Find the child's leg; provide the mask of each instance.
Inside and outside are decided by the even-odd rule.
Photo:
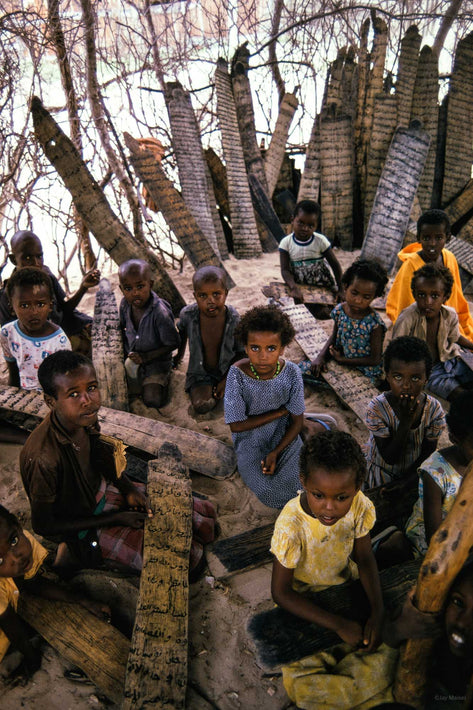
[[[158,409],[166,405],[169,399],[169,388],[170,372],[166,373],[160,373],[144,378],[142,382],[142,397],[143,401],[146,406]]]
[[[213,388],[211,384],[203,384],[192,387],[189,393],[192,405],[195,411],[200,414],[208,412],[215,408],[217,401],[213,396]]]
[[[433,367],[429,379],[427,383],[427,387],[432,393],[450,401],[463,391],[462,385],[460,380],[456,374],[462,374],[463,370],[458,364],[460,358],[453,358],[444,362],[436,363]]]
[[[400,530],[393,530],[388,536],[380,540],[378,539],[383,537],[383,533],[381,533],[373,539],[373,549],[377,563],[379,569],[383,569],[414,558],[411,546],[408,540]]]

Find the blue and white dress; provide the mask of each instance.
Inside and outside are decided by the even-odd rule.
[[[278,458],[275,473],[271,475],[263,474],[261,462],[280,442],[290,424],[290,416],[286,415],[249,431],[231,433],[237,457],[238,470],[246,485],[252,490],[262,503],[269,507],[281,509],[289,500],[295,497],[300,488],[299,471],[299,457],[302,441],[299,436],[282,451]],[[238,367],[232,365],[228,374],[225,393],[225,422],[229,424],[245,420],[250,416],[259,415],[284,406],[292,414],[296,416],[304,413],[304,394],[302,377],[299,368],[292,362],[286,361],[277,377],[269,380],[257,380],[247,375]]]

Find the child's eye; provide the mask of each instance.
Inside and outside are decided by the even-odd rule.
[[[343,501],[347,500],[348,496],[346,495],[340,495],[342,496],[338,496],[337,499],[339,502],[343,502]]]
[[[268,351],[270,352],[274,352],[276,349],[277,348],[273,345],[269,345],[271,346],[268,346]]]
[[[19,541],[19,536],[17,535],[13,535],[10,539],[10,543],[11,547],[13,547],[17,545]]]
[[[88,391],[96,391],[98,386],[94,384],[95,385],[91,385],[88,387]]]
[[[250,348],[251,351],[254,352],[258,352],[259,348],[259,346],[255,345],[251,345]]]
[[[413,382],[419,382],[421,380],[420,376],[416,375],[414,375],[414,377],[413,375],[411,379],[412,381]]]
[[[318,500],[322,499],[323,497],[322,493],[312,492],[311,495]]]
[[[463,600],[459,597],[454,595],[455,596],[452,596],[450,603],[460,608],[463,608],[464,606]]]
[[[69,397],[72,398],[76,398],[78,397],[78,393],[77,392],[73,392],[69,394]]]
[[[0,566],[3,565],[4,560],[2,559],[4,558],[0,558]]]
[[[402,377],[402,376],[397,374],[393,374],[392,376],[395,381],[397,382],[401,381]]]

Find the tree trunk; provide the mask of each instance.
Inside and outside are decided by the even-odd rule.
[[[447,35],[453,23],[460,10],[462,4],[462,0],[452,0],[450,5],[443,17],[433,45],[432,50],[435,54],[438,57],[443,46]]]
[[[412,25],[408,29],[401,42],[401,47],[399,59],[398,70],[395,95],[397,103],[397,126],[408,127],[411,119],[411,112],[413,105],[413,94],[418,68],[419,52],[422,38],[416,26]]]
[[[37,97],[33,97],[31,104],[35,134],[47,157],[64,182],[72,197],[75,207],[88,228],[114,261],[118,265],[131,258],[145,259],[151,268],[156,289],[171,305],[176,316],[185,303],[179,292],[164,268],[152,251],[136,241],[132,235],[113,212],[102,190],[91,174],[71,141],[62,131]]]
[[[354,136],[355,158],[356,182],[359,200],[358,206],[361,213],[364,209],[365,191],[365,162],[366,158],[365,149],[365,143],[363,139],[363,124],[366,96],[368,85],[370,66],[370,60],[368,52],[368,35],[370,27],[370,20],[366,19],[361,28],[361,36],[360,47],[358,51],[357,94],[356,109],[354,127]],[[361,214],[357,220],[363,225],[363,217]]]
[[[298,106],[298,100],[294,93],[285,93],[279,107],[279,113],[269,146],[264,157],[264,166],[268,188],[268,194],[270,198],[272,197],[277,183],[284,158],[290,126]]]
[[[305,163],[297,198],[298,202],[306,199],[319,201],[320,183],[320,116],[316,116],[312,127],[310,139],[306,151],[306,156]]]
[[[432,205],[433,188],[437,145],[438,117],[438,60],[436,55],[429,46],[424,46],[420,52],[416,79],[412,101],[411,120],[420,120],[424,129],[432,137],[426,163],[419,182],[418,195],[422,211],[429,209]]]

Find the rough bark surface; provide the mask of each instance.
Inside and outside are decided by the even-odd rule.
[[[422,38],[416,26],[412,25],[408,29],[401,42],[401,49],[399,58],[398,73],[396,85],[397,115],[398,126],[408,127],[411,119],[412,101],[418,66],[419,52]]]
[[[148,469],[147,493],[154,516],[145,523],[143,566],[136,617],[127,665],[123,709],[170,707],[184,710],[187,684],[188,635],[189,557],[192,535],[192,491],[189,473],[180,460],[179,450],[173,445],[165,444],[160,451],[158,460],[149,462]]]
[[[365,158],[365,143],[363,139],[363,121],[367,89],[368,85],[370,66],[370,60],[368,50],[368,35],[370,27],[370,20],[366,19],[361,28],[361,39],[358,54],[357,91],[356,110],[354,128],[355,160],[356,172],[360,207],[364,204],[365,184],[364,164]]]
[[[424,46],[420,52],[412,101],[411,120],[420,120],[424,129],[432,137],[424,169],[421,176],[417,193],[422,211],[431,207],[432,200],[437,144],[438,118],[438,60],[436,55],[429,46]]]
[[[217,201],[210,169],[206,155],[204,155],[206,180],[207,184],[208,197],[213,224],[217,239],[217,242],[221,259],[226,260],[229,256],[228,247],[226,242],[222,224],[217,207]]]
[[[277,119],[270,143],[264,157],[264,166],[267,182],[269,198],[271,198],[274,192],[283,162],[290,128],[293,118],[298,106],[298,101],[296,96],[292,93],[285,93],[281,102]]]

